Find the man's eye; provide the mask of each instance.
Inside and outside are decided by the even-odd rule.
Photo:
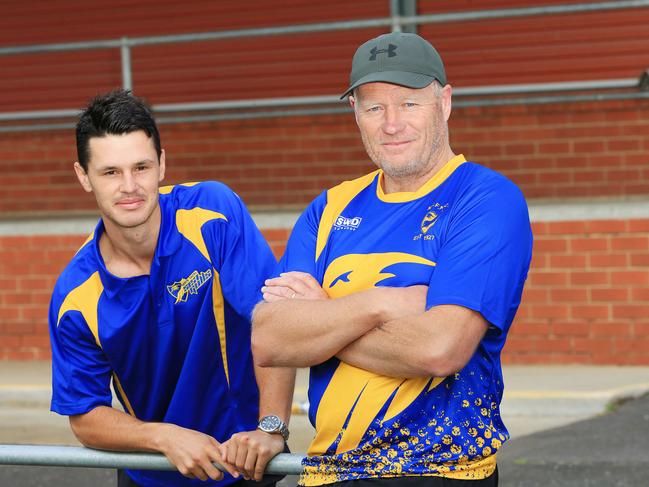
[[[108,170],[110,171],[105,171],[104,174],[108,176],[115,175],[116,173],[116,171],[114,170]]]
[[[405,102],[404,104],[407,108],[411,108],[417,106],[417,104],[413,102]]]
[[[378,112],[380,109],[380,107],[378,106],[372,106],[367,109],[368,112]]]

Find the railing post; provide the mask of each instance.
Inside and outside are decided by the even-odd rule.
[[[400,0],[390,0],[390,14],[392,22],[392,32],[401,32],[402,28],[400,20],[401,12],[400,4]]]
[[[127,90],[133,90],[132,76],[130,43],[129,42],[128,37],[121,37],[121,57],[122,79],[122,87]]]

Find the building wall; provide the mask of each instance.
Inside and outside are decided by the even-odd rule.
[[[546,206],[545,217],[532,219],[536,241],[533,263],[521,308],[506,346],[504,360],[511,363],[649,364],[649,289],[649,99],[454,109],[450,123],[453,149],[506,175],[520,186],[532,208]],[[73,130],[0,133],[0,348],[0,359],[48,359],[47,308],[55,278],[85,238],[82,232],[57,231],[73,216],[94,213],[94,199],[80,190],[71,166],[76,157]],[[167,156],[167,184],[212,178],[226,182],[257,212],[299,211],[323,189],[371,170],[351,113],[343,114],[160,125]],[[456,88],[526,83],[634,79],[649,66],[649,7],[598,12],[437,23],[421,26],[419,31],[437,47],[445,60],[450,83]],[[132,53],[134,91],[154,104],[335,94],[345,89],[351,57],[357,44],[387,29],[374,28],[134,47]],[[384,17],[390,13],[388,0],[267,2],[251,0],[244,11],[234,2],[152,0],[97,2],[31,0],[2,7],[0,19],[0,47],[252,28]],[[121,85],[119,49],[104,49],[61,53],[0,56],[0,112],[82,107],[92,95]],[[420,15],[529,6],[527,2],[509,0],[418,0]],[[279,257],[289,229],[275,226],[264,230]],[[48,229],[28,235],[12,230],[17,224],[49,218]],[[538,0],[533,6],[572,4],[574,0]],[[562,203],[578,209],[578,217],[566,214]],[[590,214],[591,204],[608,211]],[[619,212],[630,205],[639,211]]]
[[[639,100],[455,109],[450,120],[451,141],[455,150],[508,176],[521,187],[527,198],[560,201],[578,198],[643,197],[649,193],[649,100]],[[167,182],[172,183],[194,180],[219,179],[231,186],[253,209],[302,208],[318,193],[341,180],[360,176],[372,168],[358,136],[352,112],[348,114],[167,125],[160,126],[168,163]],[[77,181],[71,169],[76,153],[73,130],[0,135],[0,170],[4,188],[0,195],[0,213],[19,216],[33,212],[64,213],[94,210],[94,200],[79,193]]]
[[[503,362],[522,364],[554,363],[649,365],[649,218],[632,219],[538,222],[533,225],[535,244],[533,262],[524,293],[522,305],[512,326],[503,355]],[[47,310],[51,290],[58,274],[85,240],[87,235],[58,236],[0,236],[0,360],[46,359],[50,357],[47,327]],[[281,256],[289,229],[271,229],[263,231],[276,255]]]

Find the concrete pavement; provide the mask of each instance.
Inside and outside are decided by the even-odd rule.
[[[523,486],[528,487],[641,487],[649,485],[649,455],[647,451],[649,444],[649,394],[639,398],[610,406],[607,413],[562,427],[538,432],[534,434],[516,438],[506,444],[498,458],[501,487]]]
[[[501,412],[513,438],[560,426],[598,415],[606,411],[608,407],[618,401],[639,396],[649,391],[649,367],[589,366],[504,366],[505,392],[501,408]],[[78,444],[69,431],[67,419],[49,412],[50,386],[50,362],[33,362],[0,362],[0,443]],[[313,431],[306,416],[298,413],[291,420],[291,447],[294,452],[305,452]],[[294,402],[296,411],[305,405],[307,396],[308,374],[304,368],[298,371]]]
[[[516,478],[517,468],[530,472],[548,470],[559,472],[561,454],[555,458],[560,446],[568,447],[570,454],[564,458],[591,458],[595,439],[570,442],[573,434],[583,435],[587,432],[609,431],[600,426],[580,426],[591,421],[610,423],[608,415],[601,415],[615,409],[617,404],[649,392],[649,367],[585,366],[505,366],[504,371],[506,389],[501,409],[505,423],[512,434],[512,441],[505,445],[500,456],[503,473],[511,472],[510,480]],[[49,412],[50,384],[50,364],[45,362],[0,362],[0,444],[78,444],[69,430],[67,419]],[[305,453],[313,432],[305,414],[294,414],[290,425],[291,433],[290,446],[294,453]],[[294,401],[297,409],[306,401],[308,375],[306,370],[299,370]],[[543,451],[537,443],[537,437],[542,437],[549,446]],[[634,425],[623,427],[619,425],[615,431],[633,431]],[[0,467],[12,469],[12,476],[22,472],[20,467]],[[528,485],[525,483],[507,483],[502,475],[502,485]],[[537,456],[546,450],[546,460]],[[108,472],[95,474],[107,479]],[[576,427],[578,433],[566,433]],[[649,404],[649,400],[644,397],[642,404]],[[643,439],[649,438],[645,429]],[[44,469],[43,473],[58,471]],[[555,485],[561,485],[561,476]],[[620,471],[613,469],[612,476]],[[640,426],[647,428],[647,421]],[[569,485],[592,485],[575,483]]]

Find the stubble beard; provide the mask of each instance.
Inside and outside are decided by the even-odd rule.
[[[154,216],[158,202],[154,203],[148,202],[147,211],[142,213],[138,219],[130,219],[127,217],[120,217],[118,210],[111,209],[110,211],[103,212],[102,218],[109,221],[112,227],[130,231],[145,226]]]
[[[442,153],[445,130],[434,131],[434,136],[428,147],[430,150],[419,154],[418,157],[407,160],[405,163],[397,164],[392,163],[387,157],[374,150],[368,140],[363,136],[362,138],[366,151],[374,163],[390,178],[403,180],[408,179],[416,179],[429,172],[437,163]]]

